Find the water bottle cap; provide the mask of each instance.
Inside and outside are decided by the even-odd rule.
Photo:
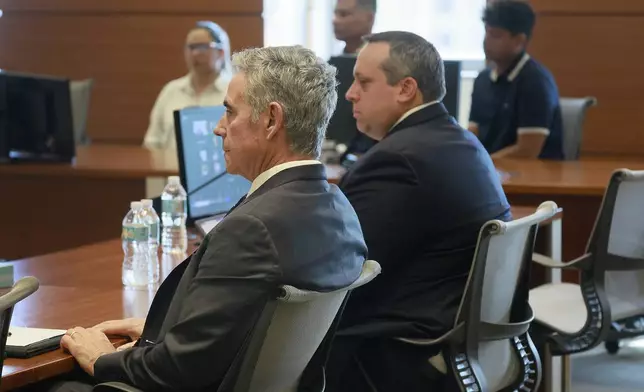
[[[150,199],[142,199],[141,202],[142,206],[148,208],[146,207],[151,207],[153,205],[153,201]]]
[[[168,179],[168,183],[173,184],[180,184],[180,177],[178,176],[169,176]]]
[[[142,203],[139,201],[132,201],[130,205],[131,209],[138,209],[142,208]]]

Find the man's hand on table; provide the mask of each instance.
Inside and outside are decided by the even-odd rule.
[[[67,331],[61,340],[61,347],[69,352],[76,360],[81,367],[90,375],[94,376],[94,365],[97,359],[102,355],[115,352],[116,350],[105,334],[98,329],[92,328],[87,329],[80,327],[76,327]]]
[[[127,319],[106,321],[96,325],[92,328],[102,332],[107,335],[113,335],[128,336],[133,341],[138,340],[143,332],[143,328],[145,323],[145,319],[139,318],[129,318]]]

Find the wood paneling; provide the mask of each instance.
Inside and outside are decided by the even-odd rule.
[[[120,13],[137,12],[147,12],[151,13],[168,12],[174,13],[203,12],[208,14],[239,13],[246,13],[261,14],[263,7],[263,0],[190,0],[186,1],[172,0],[111,0],[107,1],[89,0],[0,0],[0,9],[7,11],[36,11],[59,12],[116,12]]]
[[[628,0],[602,1],[596,0],[532,0],[533,4],[539,15],[530,52],[553,72],[559,86],[561,96],[573,97],[591,95],[598,98],[598,106],[589,110],[584,129],[581,156],[624,155],[644,157],[644,140],[641,127],[644,122],[644,76],[640,70],[640,65],[644,60],[644,53],[633,44],[644,41],[644,2]]]
[[[183,57],[183,41],[188,30],[199,20],[214,20],[227,30],[234,50],[263,45],[263,24],[261,14],[261,0],[236,1],[232,0],[219,1],[192,0],[181,2],[172,0],[154,1],[140,1],[120,0],[102,2],[77,0],[24,0],[16,1],[0,0],[0,8],[5,12],[0,21],[0,68],[68,77],[74,79],[95,78],[88,123],[88,133],[95,142],[107,141],[139,144],[147,128],[150,111],[159,92],[165,83],[186,73]]]
[[[636,0],[614,0],[610,1],[602,0],[532,0],[531,2],[534,6],[536,11],[540,13],[565,13],[582,15],[585,14],[598,14],[602,15],[609,14],[620,14],[625,15],[635,13],[640,13],[644,14],[644,2]]]

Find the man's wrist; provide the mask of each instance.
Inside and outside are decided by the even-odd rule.
[[[90,361],[90,366],[89,364],[90,371],[90,375],[94,376],[95,370],[95,365],[99,358],[104,355],[109,354],[109,352],[106,352],[102,351]]]

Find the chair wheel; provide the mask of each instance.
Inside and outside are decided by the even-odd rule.
[[[617,353],[619,350],[619,341],[606,341],[605,344],[605,348],[608,353],[612,355],[617,354]]]

